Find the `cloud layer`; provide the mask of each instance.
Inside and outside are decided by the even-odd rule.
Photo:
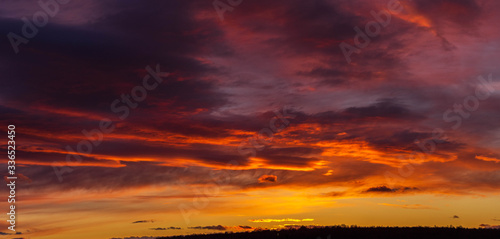
[[[111,0],[62,3],[57,14],[26,43],[19,44],[17,55],[7,37],[1,41],[0,121],[3,125],[16,124],[18,171],[22,176],[20,193],[34,215],[48,205],[60,210],[72,208],[80,214],[85,207],[118,214],[116,207],[135,212],[154,210],[132,206],[142,200],[169,213],[178,212],[177,204],[192,204],[193,198],[210,198],[211,202],[234,203],[219,209],[228,213],[236,207],[268,207],[273,190],[315,191],[298,198],[356,198],[424,195],[494,196],[500,188],[500,74],[497,57],[500,53],[499,3],[492,0],[400,1],[401,11],[392,13],[384,1],[246,1],[224,14],[223,22],[209,1],[115,1]],[[35,2],[9,2],[0,7],[0,34],[6,36],[11,32],[23,36],[23,16],[29,19],[42,8]],[[62,229],[39,223],[40,218],[32,217],[29,231],[50,237],[61,232],[74,232],[74,225],[65,225]],[[362,37],[356,29],[363,31],[373,22],[379,22],[384,10],[391,19],[364,47],[359,47]],[[144,95],[137,90],[157,64],[164,80]],[[416,202],[409,204],[382,204],[405,209],[431,209],[439,206]],[[128,217],[117,216],[125,225],[141,226],[141,214]],[[301,213],[307,211],[303,201],[284,201],[279,202]],[[341,42],[358,47],[347,62],[340,46]],[[177,228],[181,224],[166,224],[174,227],[146,227],[145,233]],[[100,130],[103,121],[115,127],[109,134]],[[222,230],[225,226],[201,227],[195,229]],[[276,216],[243,214],[255,218]],[[195,225],[209,225],[210,221],[197,221]],[[197,208],[209,210],[196,201]],[[243,194],[248,201],[239,200]],[[314,202],[326,207],[324,202]]]

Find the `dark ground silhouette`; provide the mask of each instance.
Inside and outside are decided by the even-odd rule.
[[[159,237],[156,239],[249,239],[356,239],[360,238],[379,239],[471,239],[500,239],[500,229],[471,229],[459,227],[367,227],[359,227],[353,226],[349,227],[339,226],[332,227],[310,228],[302,227],[298,229],[287,229],[278,231],[274,230],[265,230],[249,232],[244,232],[232,233],[228,232],[222,233],[201,235],[192,235],[165,237]]]

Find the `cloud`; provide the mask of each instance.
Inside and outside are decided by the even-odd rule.
[[[114,202],[102,212],[109,213],[123,207],[121,201],[134,202],[144,199],[146,205],[159,199],[190,202],[194,197],[188,189],[214,185],[213,176],[230,179],[211,200],[235,200],[249,189],[270,190],[266,187],[297,191],[315,189],[318,197],[338,197],[395,196],[405,193],[480,195],[497,192],[500,188],[498,145],[494,145],[500,131],[497,93],[480,102],[480,107],[463,120],[460,128],[451,131],[452,122],[443,121],[443,113],[475,93],[476,75],[493,73],[494,89],[498,89],[497,43],[500,36],[493,23],[499,21],[497,1],[449,0],[408,1],[404,13],[392,15],[391,23],[357,53],[352,53],[352,64],[347,64],[339,46],[342,41],[353,45],[354,27],[364,28],[366,23],[374,20],[370,12],[382,10],[378,1],[277,0],[273,1],[247,1],[231,13],[226,12],[226,21],[221,23],[211,4],[182,1],[155,1],[154,5],[141,2],[91,1],[84,3],[70,3],[26,44],[20,44],[20,53],[16,55],[9,44],[1,44],[0,121],[3,125],[15,123],[21,130],[17,133],[24,143],[16,149],[22,157],[23,188],[25,192],[36,191],[47,197],[23,196],[40,204],[26,207],[26,215],[35,215],[41,205],[53,205],[52,210],[86,203],[89,208],[101,208],[102,202],[86,196],[74,197],[75,191],[87,196],[97,194],[106,202]],[[158,63],[162,71],[172,73],[153,91],[148,91],[147,98],[132,109],[127,120],[120,120],[109,105],[141,84],[146,73],[144,67]],[[436,144],[436,152],[417,157],[414,171],[403,186],[386,185],[383,175],[387,172],[398,174],[402,161],[421,149],[414,140],[432,139],[434,127],[443,129],[447,137]],[[281,105],[294,105],[294,119],[274,121],[276,127],[285,125],[255,158],[238,153],[238,145],[268,127]],[[88,139],[81,131],[98,128],[101,118],[109,118],[117,126],[114,132],[104,135],[101,143],[78,161],[67,162],[66,146],[76,147],[79,141]],[[24,1],[10,1],[1,7],[0,34],[20,33],[24,23],[20,18],[41,9]],[[52,166],[53,161],[72,167],[60,183]],[[223,206],[221,212],[272,205],[256,201],[243,205],[237,207]],[[178,189],[159,193],[153,190],[167,187]],[[403,208],[426,207],[413,204],[397,206]],[[239,165],[226,167],[233,159]],[[226,186],[235,192],[226,195]],[[153,221],[142,220],[133,223],[148,223]]]
[[[362,192],[365,193],[397,193],[397,192],[401,193],[405,193],[415,191],[421,190],[419,188],[415,187],[404,187],[394,188],[390,188],[384,185],[382,186],[372,187],[367,189]]]
[[[254,229],[256,228],[249,226],[240,226],[242,225],[238,226],[239,228],[247,230]]]
[[[277,182],[277,176],[273,175],[264,175],[262,176],[258,179],[260,183],[268,182],[273,183]]]
[[[152,223],[155,221],[153,220],[140,220],[138,221],[131,222],[134,224],[141,223]]]
[[[213,226],[202,226],[188,227],[188,229],[209,230],[216,230],[220,231],[233,230],[237,230],[235,231],[242,230],[252,230],[256,228],[249,226],[242,226],[244,225],[236,226],[225,226],[219,225],[215,226],[215,225]]]
[[[199,229],[214,230],[218,230],[223,231],[227,230],[228,227],[222,226],[223,225],[219,225],[215,226],[202,226],[188,227],[188,229]]]
[[[416,187],[405,187],[403,188],[402,188],[397,189],[403,192],[415,191],[419,191],[420,189]]]
[[[476,159],[486,161],[498,163],[500,163],[500,159],[496,158],[489,157],[483,156],[475,156]]]
[[[256,223],[269,222],[305,222],[314,221],[314,219],[300,219],[287,218],[283,219],[251,219],[248,221]]]
[[[150,228],[150,230],[179,230],[182,228],[178,227],[168,227],[166,228],[159,227],[155,228]]]
[[[455,219],[459,219],[460,217],[456,215],[455,215],[451,218]]]
[[[366,190],[363,192],[370,193],[368,192],[385,193],[392,193],[397,191],[397,189],[392,189],[386,186],[380,186],[376,187],[373,187]]]
[[[487,229],[500,229],[500,225],[496,225],[484,224],[480,224],[479,227]]]

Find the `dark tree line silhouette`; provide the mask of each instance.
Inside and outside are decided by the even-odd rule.
[[[500,239],[500,229],[480,229],[457,227],[449,226],[451,227],[368,227],[346,226],[333,226],[331,227],[319,227],[311,228],[303,227],[296,229],[270,230],[258,230],[251,232],[230,232],[211,234],[202,234],[166,237],[159,237],[156,239],[357,239],[361,238],[378,239],[477,239]]]

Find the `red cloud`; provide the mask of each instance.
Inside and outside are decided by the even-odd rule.
[[[260,183],[268,182],[273,183],[277,182],[277,176],[273,175],[264,175],[260,177],[259,180]]]

